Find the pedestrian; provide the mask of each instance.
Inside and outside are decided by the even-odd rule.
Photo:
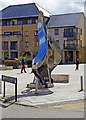
[[[79,68],[79,58],[77,56],[76,61],[76,70],[80,69]]]
[[[68,63],[68,57],[66,57],[65,60],[66,63]]]
[[[21,62],[22,66],[21,71],[21,73],[23,73],[23,69],[26,74],[25,66],[25,62],[24,57]]]

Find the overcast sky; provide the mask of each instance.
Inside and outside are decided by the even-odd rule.
[[[59,14],[62,13],[60,14],[64,13],[79,12],[84,12],[84,4],[85,0],[71,0],[71,2],[68,1],[70,0],[0,0],[0,10],[1,10],[6,7],[10,5],[25,4],[30,3],[34,3],[32,2],[39,4],[39,5],[53,14]]]

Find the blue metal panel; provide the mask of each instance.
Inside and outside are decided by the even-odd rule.
[[[46,55],[48,47],[48,42],[46,30],[47,31],[46,25],[45,28],[42,24],[42,23],[39,22],[38,25],[38,31],[39,43],[39,47],[40,45],[38,53],[34,59],[33,60],[33,64],[38,62],[42,60]]]

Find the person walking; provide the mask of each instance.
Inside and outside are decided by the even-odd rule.
[[[79,68],[79,58],[77,56],[76,61],[76,69],[74,70],[78,70]]]
[[[22,66],[21,71],[21,73],[23,73],[23,69],[26,74],[25,66],[25,62],[24,57],[21,62]]]

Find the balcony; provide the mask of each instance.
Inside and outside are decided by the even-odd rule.
[[[71,39],[74,40],[79,40],[80,39],[80,35],[75,32],[64,32],[63,35],[63,37],[66,37],[68,41],[69,40]]]
[[[7,41],[14,40],[19,40],[23,37],[20,35],[7,35],[9,36],[3,35],[2,38],[4,40],[9,40]]]
[[[67,45],[63,44],[63,48],[69,50],[75,50],[79,48],[79,45],[77,44],[65,44]]]

